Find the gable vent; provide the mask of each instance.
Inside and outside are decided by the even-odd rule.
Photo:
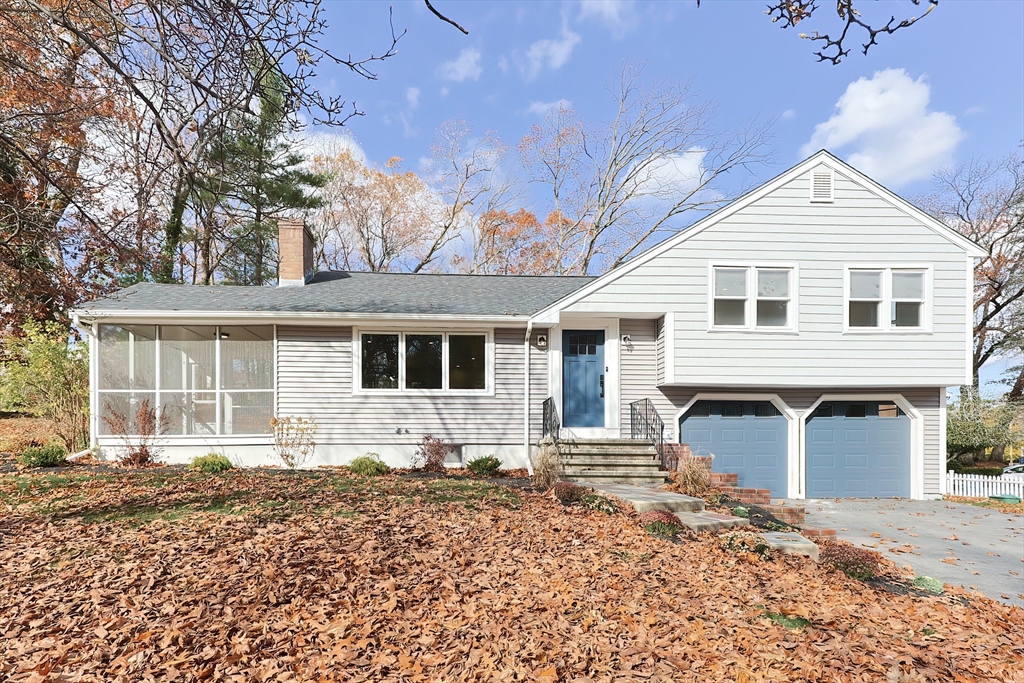
[[[810,198],[812,202],[834,202],[834,175],[832,170],[826,167],[820,167],[812,171],[811,176],[811,196]]]

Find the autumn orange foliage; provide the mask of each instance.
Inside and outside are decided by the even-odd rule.
[[[680,545],[650,536],[630,517],[567,507],[541,494],[519,494],[480,482],[348,476],[342,472],[268,473],[232,469],[223,475],[122,473],[61,488],[37,478],[0,478],[0,493],[9,505],[0,521],[0,678],[7,680],[72,680],[572,681],[1022,681],[1024,610],[955,590],[941,597],[890,594],[800,557],[739,557],[710,535]],[[808,620],[808,625],[790,630],[768,614]]]

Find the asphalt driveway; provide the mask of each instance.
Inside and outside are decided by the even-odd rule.
[[[946,583],[978,590],[989,597],[1024,607],[1024,516],[1002,514],[994,510],[940,501],[824,499],[804,501],[807,527],[835,528],[839,538],[860,546],[876,549],[900,565],[911,565],[916,574],[937,577]]]

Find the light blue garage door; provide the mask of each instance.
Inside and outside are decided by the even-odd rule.
[[[886,402],[835,402],[821,404],[807,422],[806,435],[806,494],[808,498],[885,498],[910,497],[911,447],[911,422],[909,417],[894,404]]]
[[[698,401],[682,419],[680,426],[680,442],[689,444],[692,450],[700,455],[713,454],[712,471],[738,474],[739,486],[749,488],[770,489],[773,497],[787,497],[787,434],[788,420],[769,402]]]

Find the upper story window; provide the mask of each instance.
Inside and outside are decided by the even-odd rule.
[[[927,305],[927,268],[858,268],[848,269],[846,300],[847,329],[854,331],[910,331],[926,329]]]
[[[397,332],[362,332],[359,339],[360,359],[358,366],[360,377],[358,386],[363,390],[475,391],[482,392],[488,390],[488,335],[483,333]]]
[[[795,314],[793,302],[794,279],[793,268],[772,266],[715,266],[713,272],[712,329],[740,329],[791,330],[795,328]]]

